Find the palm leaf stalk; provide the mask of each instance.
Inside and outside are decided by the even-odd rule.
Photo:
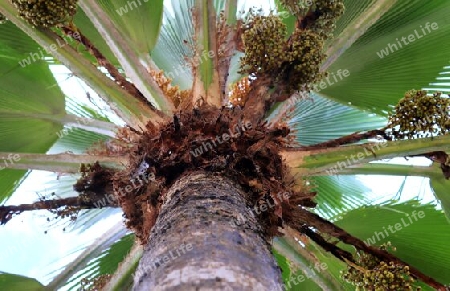
[[[152,118],[157,121],[162,119],[153,110],[136,99],[94,67],[94,65],[84,58],[75,49],[68,45],[60,45],[67,43],[66,40],[62,39],[58,34],[45,27],[35,28],[31,26],[23,19],[17,16],[16,10],[10,2],[5,0],[0,4],[0,12],[30,36],[41,46],[45,48],[55,47],[60,49],[54,50],[50,50],[54,57],[64,64],[75,74],[79,76],[104,99],[113,110],[130,125],[137,128],[145,126],[145,123]]]
[[[105,40],[111,48],[116,57],[120,62],[122,67],[127,75],[135,81],[134,86],[139,88],[140,95],[144,96],[149,104],[153,103],[155,107],[160,109],[166,115],[170,115],[174,108],[172,100],[163,94],[154,79],[149,76],[148,69],[153,68],[153,64],[150,68],[143,65],[146,59],[145,54],[140,54],[130,46],[131,41],[122,35],[126,32],[120,33],[115,25],[96,1],[87,0],[85,1],[80,1],[80,6],[89,17],[90,17]],[[149,39],[157,38],[157,34],[144,36]],[[155,1],[154,5],[162,5],[162,1]],[[161,17],[160,15],[154,15],[150,18],[156,18]],[[150,51],[154,47],[149,47]]]

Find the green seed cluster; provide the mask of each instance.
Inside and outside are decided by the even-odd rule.
[[[315,10],[319,15],[318,19],[313,23],[311,29],[325,39],[326,39],[332,36],[332,33],[335,28],[337,19],[344,13],[345,8],[342,0],[314,0],[315,6]]]
[[[4,15],[0,13],[0,24],[4,24],[7,20],[7,19]]]
[[[411,277],[408,266],[399,266],[392,262],[388,264],[382,261],[375,268],[363,272],[351,267],[343,277],[343,279],[364,290],[373,290],[377,291],[392,290],[414,290],[413,283],[416,281]]]
[[[52,1],[44,0],[12,0],[12,2],[18,10],[20,16],[36,27],[52,27],[67,22],[76,13],[77,5],[77,0],[50,0]]]
[[[245,50],[245,55],[241,60],[241,73],[258,76],[267,76],[286,91],[292,91],[299,90],[306,87],[311,83],[320,80],[324,75],[318,72],[320,65],[326,57],[323,51],[323,39],[311,30],[296,30],[290,38],[286,40],[286,27],[278,16],[271,15],[267,16],[253,15],[249,20],[245,28],[243,35],[243,39]]]
[[[343,0],[318,0],[314,1],[280,0],[282,4],[294,14],[299,16],[309,11],[314,14],[314,20],[306,29],[296,28],[292,35],[286,41],[286,27],[280,17],[272,15],[262,16],[251,10],[245,21],[243,40],[245,55],[241,60],[240,73],[244,73],[258,77],[267,77],[282,90],[291,93],[298,90],[308,90],[310,84],[320,81],[326,74],[320,72],[320,66],[326,57],[324,53],[324,42],[331,34],[335,26],[336,21],[343,13],[344,9]]]
[[[310,8],[310,6],[313,2],[313,0],[279,0],[280,4],[284,6],[291,14],[298,16],[303,16],[307,13]]]
[[[356,264],[360,267],[349,266],[347,270],[342,275],[343,279],[357,287],[357,290],[384,291],[387,290],[420,290],[420,288],[414,289],[413,284],[416,281],[410,276],[409,266],[402,266],[398,265],[393,262],[386,263],[369,254],[362,253],[358,253]],[[396,249],[391,247],[390,243],[380,246],[380,249],[385,250],[390,249],[394,250]]]
[[[105,275],[100,275],[97,277],[91,279],[85,278],[82,279],[80,283],[80,289],[78,290],[85,291],[94,291],[103,290],[103,289],[110,280],[112,276],[113,275],[107,274],[103,274]]]
[[[241,70],[251,74],[276,74],[285,60],[285,39],[287,32],[286,27],[278,16],[271,15],[267,16],[251,15],[245,29],[243,36],[243,41],[245,48],[245,55],[241,60]]]
[[[319,72],[321,63],[323,62],[326,56],[323,51],[324,43],[322,38],[311,30],[296,30],[291,37],[292,44],[286,56],[288,60],[288,67],[284,68],[284,75],[285,79],[289,80],[289,84],[288,89],[293,90],[298,90],[303,85],[313,83],[321,80],[326,75]]]
[[[404,96],[395,107],[393,114],[390,114],[388,126],[390,130],[389,134],[398,139],[411,139],[442,135],[450,132],[450,98],[442,96],[439,92],[429,95],[423,90],[411,90],[406,92]]]

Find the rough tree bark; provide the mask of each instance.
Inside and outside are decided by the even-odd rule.
[[[144,250],[144,254],[137,269],[133,290],[255,290],[282,290],[282,282],[281,273],[270,250],[270,244],[263,236],[261,229],[251,208],[246,204],[245,193],[230,179],[209,173],[199,172],[184,175],[169,189],[157,220],[151,232],[149,241]]]

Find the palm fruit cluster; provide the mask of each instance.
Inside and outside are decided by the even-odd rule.
[[[105,275],[99,275],[98,277],[90,278],[92,279],[87,278],[83,278],[81,281],[81,291],[94,291],[103,290],[103,289],[111,279],[112,275],[108,274],[103,274]]]
[[[412,286],[415,280],[411,277],[408,266],[403,266],[397,265],[393,262],[386,263],[382,261],[372,269],[363,271],[358,270],[354,268],[349,269],[342,277],[348,282],[351,283],[359,289],[366,290],[382,291],[387,290],[421,290]]]
[[[245,27],[245,31],[243,35],[243,42],[245,49],[245,55],[241,60],[241,70],[249,73],[250,74],[276,74],[286,59],[285,44],[285,39],[287,32],[286,26],[278,16],[272,15],[267,16],[255,15],[253,11],[250,11],[250,17]]]
[[[294,15],[301,16],[305,15],[310,8],[310,4],[313,3],[313,0],[279,0],[280,4],[284,6],[289,12],[289,13]]]
[[[315,10],[319,16],[317,20],[312,24],[311,29],[325,39],[326,39],[332,36],[332,33],[335,28],[337,19],[344,13],[344,7],[343,0],[314,0],[315,6]]]
[[[423,90],[411,90],[406,92],[404,96],[395,107],[394,111],[389,118],[388,128],[390,128],[389,134],[398,139],[410,139],[447,134],[450,130],[450,98],[442,96],[439,92],[429,95]]]
[[[284,90],[291,92],[308,87],[308,84],[319,80],[324,76],[319,71],[320,65],[325,58],[323,51],[323,39],[311,30],[296,30],[289,39],[286,39],[287,30],[280,17],[272,15],[266,16],[252,15],[249,19],[244,29],[243,38],[245,51],[245,55],[241,60],[240,73],[246,73],[253,76],[260,77],[267,77],[273,81],[273,85],[277,85]]]
[[[286,56],[289,65],[284,72],[284,78],[289,81],[289,90],[298,90],[300,84],[307,84],[316,82],[321,80],[325,75],[324,73],[320,73],[320,66],[326,57],[325,53],[323,51],[324,43],[322,38],[311,30],[295,30],[291,37],[291,45]]]
[[[414,279],[410,276],[409,266],[402,266],[391,262],[387,263],[369,254],[361,253],[357,252],[357,266],[349,266],[347,270],[342,275],[343,279],[352,284],[359,290],[381,291],[390,290],[420,290],[420,288],[413,287]],[[389,248],[395,251],[395,249],[391,247],[390,242],[381,246],[380,249],[386,250]]]
[[[18,10],[20,16],[36,27],[53,27],[59,24],[62,24],[68,21],[76,13],[77,5],[77,0],[54,0],[50,1],[46,0],[12,0],[12,2]]]
[[[0,13],[0,24],[4,24],[7,20],[7,19],[4,15]]]

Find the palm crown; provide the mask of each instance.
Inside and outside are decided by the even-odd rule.
[[[42,1],[0,0],[0,138],[0,199],[6,202],[34,170],[53,171],[58,181],[45,184],[54,194],[29,204],[0,206],[0,222],[6,225],[16,214],[39,209],[50,210],[54,219],[68,219],[72,231],[85,230],[113,213],[122,212],[127,223],[115,225],[63,269],[45,287],[35,280],[12,274],[0,274],[6,290],[77,288],[128,290],[152,228],[157,222],[166,195],[183,174],[200,170],[224,175],[253,195],[246,203],[253,205],[265,240],[270,244],[288,290],[353,290],[355,285],[366,290],[383,290],[389,286],[399,291],[410,285],[444,290],[450,282],[450,256],[446,250],[450,238],[449,157],[450,103],[449,99],[447,35],[450,29],[450,5],[444,0],[436,0],[425,4],[418,0],[358,1],[348,0],[276,1],[273,11],[240,10],[242,3],[236,0],[132,1]],[[57,82],[51,69],[56,64],[63,64],[97,95],[69,97],[63,91],[63,82]],[[407,200],[397,196],[411,180],[410,176],[427,177],[434,196],[431,202],[420,199],[412,192]],[[363,181],[383,181],[378,175],[406,177],[399,190],[389,186],[386,197],[374,197]],[[433,162],[426,166],[407,165],[385,161],[397,157],[424,157]]]

